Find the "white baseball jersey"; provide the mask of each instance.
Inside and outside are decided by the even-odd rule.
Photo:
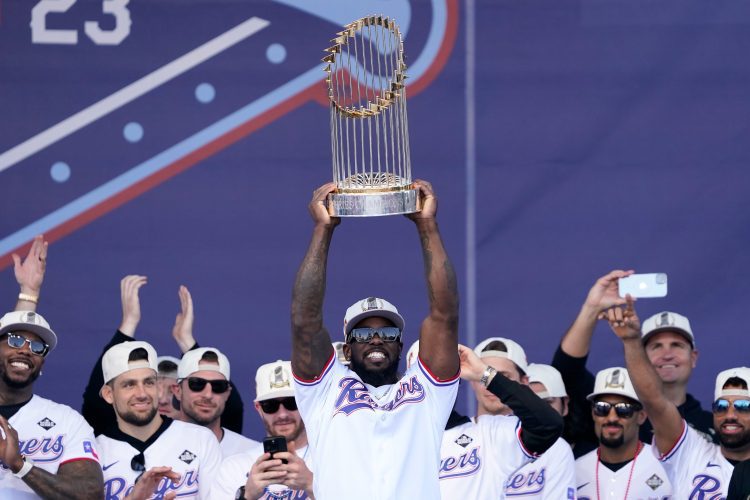
[[[80,414],[68,406],[35,395],[9,419],[9,423],[18,433],[20,453],[34,461],[34,465],[52,474],[56,474],[60,466],[68,462],[85,459],[99,462],[93,430]],[[29,499],[38,497],[22,480],[13,476],[8,467],[0,461],[0,499]]]
[[[503,498],[503,486],[512,473],[531,460],[533,456],[525,450],[520,438],[521,424],[516,416],[499,416],[483,415],[443,432],[439,473],[441,498],[444,500],[463,499]]]
[[[255,462],[263,452],[263,448],[261,444],[259,449],[227,457],[222,462],[220,469],[211,489],[211,500],[234,500],[237,489],[246,484],[249,472]],[[273,485],[265,490],[264,496],[258,497],[263,500],[288,499],[300,500],[309,498],[305,491],[291,490],[281,485]],[[297,455],[303,459],[308,469],[313,470],[308,446],[296,450]]]
[[[654,455],[650,445],[644,443],[644,448],[640,451],[635,460],[614,471],[599,462],[596,449],[580,457],[576,461],[577,491],[579,500],[597,500],[597,498],[619,500],[625,497],[627,489],[627,500],[666,500],[672,498],[673,489],[665,471]],[[687,500],[688,497],[676,496],[673,498]],[[598,462],[598,484],[596,477],[597,469]]]
[[[230,430],[222,427],[224,434],[222,439],[219,443],[223,459],[229,456],[250,451],[254,451],[259,448],[262,450],[262,444]]]
[[[457,394],[458,376],[446,381],[438,381],[419,360],[411,366],[397,383],[376,388],[362,382],[358,375],[332,355],[319,378],[310,382],[295,377],[295,397],[306,428],[313,464],[325,464],[315,470],[314,493],[318,499],[352,498],[365,499],[386,499],[405,498],[438,499],[440,494],[437,473],[440,463],[440,447],[442,434]]]
[[[538,500],[574,500],[576,496],[575,460],[569,443],[562,438],[558,439],[547,451],[534,461],[528,463],[511,475],[505,487],[505,497],[509,499]]]
[[[179,499],[209,499],[209,489],[221,463],[221,452],[215,434],[205,427],[179,421],[166,420],[164,425],[145,443],[117,431],[113,435],[102,434],[97,437],[104,477],[105,500],[121,500],[131,491],[140,473],[131,469],[131,461],[139,452],[139,447],[143,450],[146,470],[156,466],[169,466],[180,475],[179,481],[173,483],[165,478],[158,484],[154,498],[161,498],[170,491],[175,491]]]
[[[706,441],[703,437],[683,420],[683,430],[682,434],[671,450],[661,456],[655,446],[653,452],[661,462],[674,488],[674,499],[703,499],[710,500],[723,498],[727,496],[729,484],[734,467],[722,454],[720,446]]]

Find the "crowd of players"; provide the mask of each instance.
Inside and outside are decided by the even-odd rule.
[[[746,499],[750,497],[750,368],[736,367],[718,373],[710,412],[686,391],[697,357],[696,338],[686,317],[668,310],[640,322],[632,299],[618,296],[617,281],[633,272],[616,270],[596,280],[570,329],[564,335],[550,365],[528,363],[526,352],[516,340],[491,336],[472,349],[458,344],[458,296],[455,273],[443,246],[436,221],[437,200],[429,183],[414,181],[422,197],[422,211],[408,216],[415,223],[423,253],[430,310],[405,356],[406,372],[399,373],[405,319],[389,301],[372,296],[355,302],[344,314],[343,342],[333,342],[322,321],[328,250],[339,219],[330,217],[323,202],[335,186],[329,183],[316,190],[309,207],[314,224],[311,242],[293,285],[291,361],[272,361],[257,368],[254,406],[269,436],[284,436],[288,451],[265,452],[262,443],[242,436],[243,401],[231,378],[229,357],[214,347],[199,347],[193,335],[193,301],[187,288],[179,288],[181,307],[172,334],[182,353],[182,358],[159,357],[151,345],[134,337],[140,318],[139,291],[147,279],[133,274],[121,280],[122,322],[93,368],[80,413],[33,393],[33,384],[59,339],[37,310],[49,248],[41,236],[35,239],[26,257],[12,256],[20,291],[15,310],[0,317],[0,498],[150,499],[314,498],[431,499]],[[594,375],[585,368],[595,324],[606,320],[624,347],[624,366],[607,368]],[[478,400],[475,416],[462,416],[454,408],[459,378],[469,382]]]

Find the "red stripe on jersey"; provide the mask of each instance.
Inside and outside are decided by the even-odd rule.
[[[446,385],[450,385],[458,380],[460,376],[460,366],[457,372],[454,376],[448,379],[441,379],[435,375],[423,361],[422,362],[421,356],[418,355],[418,364],[423,370],[423,371],[432,382],[439,386]]]
[[[336,352],[332,348],[332,353],[330,357],[324,366],[320,374],[312,379],[308,380],[300,377],[295,373],[293,368],[292,371],[293,376],[298,383],[305,385],[313,385],[319,383],[320,381],[332,367],[333,363],[336,358]]]
[[[687,425],[684,419],[682,421],[683,427],[681,435],[678,439],[666,453],[660,455],[658,459],[660,461],[665,461],[669,459],[684,441],[687,434]]]

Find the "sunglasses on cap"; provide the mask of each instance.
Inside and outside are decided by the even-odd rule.
[[[614,407],[617,416],[621,418],[631,418],[638,411],[642,409],[641,405],[634,403],[630,403],[622,402],[613,404],[605,401],[599,401],[592,404],[592,410],[595,416],[604,417],[608,416],[612,408]]]
[[[734,406],[735,411],[742,413],[750,413],[750,400],[744,399],[739,399],[731,402],[726,399],[718,399],[713,403],[712,408],[714,414],[720,415],[724,414],[728,412],[730,406]]]
[[[402,332],[398,327],[392,326],[384,326],[376,328],[368,327],[355,328],[351,330],[347,336],[347,343],[357,342],[358,343],[366,343],[371,341],[376,334],[384,342],[392,342],[400,340]]]
[[[10,347],[17,349],[23,349],[24,344],[28,342],[31,353],[43,357],[49,352],[49,345],[42,341],[28,339],[20,335],[13,333],[9,333],[7,336],[7,342]]]
[[[295,398],[289,397],[285,398],[272,399],[258,402],[260,406],[264,413],[268,414],[272,414],[277,412],[282,404],[286,410],[290,411],[294,411],[298,410]]]
[[[221,394],[225,392],[229,389],[230,385],[227,380],[209,380],[198,377],[187,377],[187,382],[188,388],[193,392],[199,392],[203,391],[207,384],[210,384],[212,392],[216,394]]]

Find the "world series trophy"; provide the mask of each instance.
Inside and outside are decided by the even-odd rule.
[[[328,196],[329,215],[341,217],[375,216],[412,213],[420,210],[418,192],[412,185],[405,89],[406,68],[400,30],[393,20],[383,16],[369,16],[350,23],[332,41],[334,45],[325,50],[328,54],[324,58],[330,110],[333,180],[336,184],[336,191]]]

